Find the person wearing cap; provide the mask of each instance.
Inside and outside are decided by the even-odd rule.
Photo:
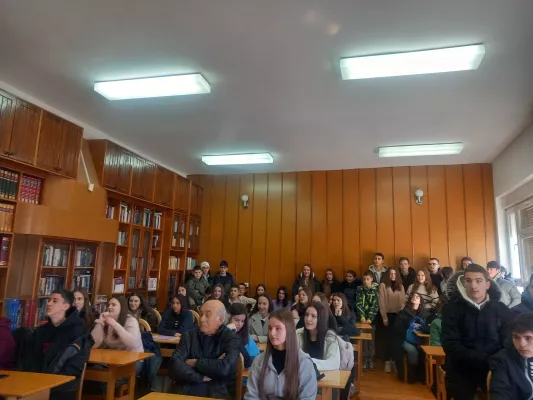
[[[513,282],[506,280],[501,272],[500,264],[496,261],[490,261],[487,265],[487,271],[491,279],[498,284],[502,293],[500,301],[510,308],[514,307],[521,303],[521,295],[516,286]]]
[[[212,284],[212,277],[210,273],[210,266],[209,262],[205,261],[204,261],[200,263],[201,272],[202,270],[202,275],[200,279],[206,282],[207,282],[207,286],[211,286]]]

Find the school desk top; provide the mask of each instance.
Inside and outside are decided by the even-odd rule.
[[[153,356],[153,353],[135,352],[119,350],[101,349],[93,349],[90,354],[89,363],[96,364],[114,365],[115,366],[125,365],[137,362]]]
[[[56,387],[75,379],[73,376],[58,375],[52,374],[33,373],[14,371],[6,371],[0,370],[0,375],[8,375],[8,377],[0,379],[0,396],[7,397],[14,397],[21,398],[33,395],[42,391]]]

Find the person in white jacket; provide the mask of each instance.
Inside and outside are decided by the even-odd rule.
[[[305,327],[301,328],[296,331],[299,346],[305,353],[309,354],[319,371],[339,370],[341,360],[340,355],[340,351],[336,333],[332,330],[328,329],[328,314],[322,303],[314,302],[306,309],[304,319],[305,323]]]

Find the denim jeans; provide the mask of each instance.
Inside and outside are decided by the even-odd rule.
[[[413,366],[417,366],[418,364],[419,351],[417,347],[407,342],[403,342],[403,348],[407,355],[409,365]]]

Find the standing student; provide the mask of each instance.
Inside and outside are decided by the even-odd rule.
[[[478,265],[472,264],[467,267],[465,271],[454,274],[448,283],[448,289],[450,296],[450,301],[443,310],[441,341],[446,355],[445,367],[446,371],[446,386],[448,395],[457,400],[469,400],[474,398],[478,387],[485,390],[489,358],[503,348],[506,338],[506,328],[513,315],[506,306],[500,302],[501,293],[498,285],[491,281],[486,270]]]
[[[256,343],[252,338],[249,332],[249,324],[246,306],[241,303],[233,303],[229,309],[230,319],[227,328],[234,330],[240,338],[240,350],[244,360],[244,367],[249,369],[252,364],[253,359],[260,353],[259,349]]]
[[[228,263],[226,260],[222,260],[219,267],[219,271],[214,277],[212,281],[213,285],[217,285],[218,284],[222,286],[224,290],[224,294],[226,297],[229,296],[230,287],[235,284],[235,282],[232,276],[228,271]]]
[[[345,295],[342,293],[338,292],[332,294],[332,305],[331,305],[334,317],[335,317],[338,328],[339,334],[342,336],[357,336],[361,333],[360,329],[356,327],[356,319],[354,313],[349,309]]]
[[[428,264],[428,273],[429,271],[430,278],[434,286],[437,290],[439,297],[441,293],[441,289],[440,285],[443,280],[443,277],[440,270],[440,263],[438,259],[436,258],[430,258]]]
[[[288,294],[287,287],[281,285],[278,289],[277,293],[276,298],[273,303],[274,310],[275,310],[282,308],[286,308],[284,309],[290,310],[292,306],[292,301],[288,298]]]
[[[209,285],[207,280],[202,278],[202,272],[201,267],[195,266],[193,270],[193,277],[186,283],[187,287],[188,294],[192,297],[196,304],[201,304],[202,301],[205,294],[205,290]]]
[[[230,289],[230,296],[229,294],[228,302],[230,305],[236,303],[240,303],[245,305],[246,306],[254,307],[256,304],[256,299],[250,298],[240,295],[239,290],[239,286],[235,285],[232,285]]]
[[[74,305],[78,311],[80,317],[84,322],[86,328],[89,332],[93,329],[95,322],[95,317],[92,309],[87,291],[83,288],[79,288],[73,292],[74,298]]]
[[[363,323],[367,323],[372,325],[372,340],[365,340],[363,343],[363,356],[364,360],[363,365],[363,370],[374,370],[375,342],[376,323],[375,319],[379,310],[378,295],[378,285],[373,282],[373,273],[370,271],[366,271],[363,276],[363,284],[357,288],[357,297],[356,310],[357,318]]]
[[[404,287],[402,283],[400,273],[397,269],[389,268],[386,272],[379,286],[379,297],[378,295],[379,309],[384,326],[385,344],[385,372],[388,373],[397,369],[394,359],[394,354],[393,341],[390,339],[394,332],[394,327],[396,319],[398,313],[404,309],[405,305],[405,296]]]
[[[265,343],[267,342],[268,326],[269,315],[273,310],[273,305],[271,300],[267,293],[259,296],[255,307],[250,318],[250,334],[252,335],[252,339],[256,342]]]
[[[315,278],[315,274],[313,273],[310,264],[305,264],[302,269],[302,271],[296,279],[293,284],[292,290],[292,294],[293,298],[297,295],[300,287],[309,289],[311,296],[315,293],[321,291],[321,285],[319,281]]]
[[[185,332],[194,328],[192,313],[187,308],[187,301],[186,297],[178,294],[172,300],[172,304],[164,313],[161,321],[158,327],[158,333],[163,335],[180,337]]]
[[[157,331],[158,322],[157,317],[154,312],[152,308],[146,303],[143,297],[140,293],[136,292],[132,292],[128,298],[128,304],[130,313],[136,318],[145,320],[150,326],[152,333]]]
[[[416,279],[416,273],[415,269],[410,266],[410,260],[406,257],[401,257],[399,260],[399,265],[400,275],[405,293],[411,284],[415,283]]]
[[[501,268],[500,264],[496,261],[490,261],[487,265],[487,271],[491,279],[499,286],[501,290],[502,296],[500,301],[504,304],[510,308],[517,306],[521,301],[521,295],[516,286],[514,282],[506,280],[501,272]]]
[[[211,286],[212,282],[212,277],[210,273],[210,265],[207,261],[203,261],[202,263],[201,261],[200,267],[202,271],[202,274],[201,279],[205,281],[207,284],[207,286]]]
[[[429,309],[433,309],[437,307],[439,299],[438,293],[430,278],[428,270],[423,269],[419,269],[417,272],[417,278],[416,282],[409,287],[406,293],[406,298],[408,298],[412,292],[416,292],[423,298],[425,307]]]
[[[388,268],[388,267],[384,265],[385,256],[381,253],[375,253],[374,256],[374,264],[370,265],[368,271],[372,273],[373,281],[375,283],[379,285],[380,282],[384,273]]]
[[[322,289],[324,294],[327,298],[329,300],[332,294],[336,293],[341,291],[341,283],[335,278],[335,274],[331,268],[327,268],[325,274],[324,279],[322,282]]]
[[[328,328],[328,316],[327,311],[320,302],[314,302],[310,304],[305,313],[305,327],[296,330],[296,334],[299,346],[305,353],[309,354],[319,371],[338,370],[340,367],[340,350],[337,338],[336,332]]]
[[[348,303],[350,309],[355,312],[356,306],[357,289],[362,283],[361,279],[357,279],[356,273],[352,270],[347,270],[345,278],[341,285],[341,292],[346,296]]]
[[[283,308],[275,311],[270,316],[268,332],[268,338],[266,350],[255,358],[250,371],[247,383],[247,391],[244,398],[248,400],[280,399],[291,400],[315,400],[317,393],[317,382],[315,368],[309,355],[303,352],[299,347],[296,337],[295,326],[290,312]]]

